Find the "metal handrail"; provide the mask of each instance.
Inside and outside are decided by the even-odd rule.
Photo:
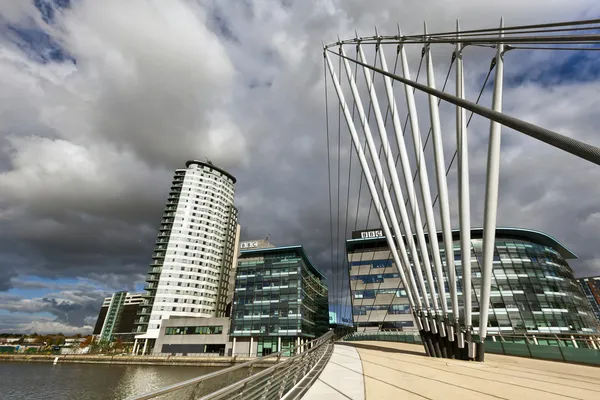
[[[246,388],[250,384],[281,369],[288,369],[295,364],[298,364],[298,360],[303,360],[310,356],[313,362],[315,353],[319,355],[317,363],[328,349],[328,344],[333,337],[333,330],[318,338],[299,346],[293,346],[288,350],[281,351],[221,370],[167,386],[142,394],[129,397],[126,400],[139,400],[152,399],[162,395],[193,387],[192,398],[196,398],[197,393],[205,382],[211,379],[245,368],[250,369],[248,377],[210,394],[204,396],[202,399],[216,399],[223,394],[229,394],[241,387]],[[272,358],[278,358],[274,365],[266,369],[255,374],[252,374],[254,367],[258,367],[268,359],[270,363]],[[286,357],[283,362],[280,359],[288,353],[299,352],[299,353],[290,357]],[[292,372],[297,372],[298,365],[293,371],[287,371],[287,377],[289,378]],[[252,397],[244,395],[243,399],[248,399]],[[302,364],[303,368],[308,365]],[[298,376],[294,375],[296,381]],[[228,399],[238,397],[227,397]]]

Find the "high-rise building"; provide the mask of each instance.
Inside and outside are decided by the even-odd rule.
[[[591,277],[579,278],[578,281],[594,313],[599,324],[600,324],[600,276]]]
[[[488,327],[488,333],[517,334],[525,333],[580,334],[596,333],[598,329],[593,313],[567,262],[577,257],[563,245],[550,236],[534,230],[514,228],[497,228],[496,232]],[[404,289],[400,282],[397,268],[391,257],[389,248],[381,230],[353,232],[353,238],[347,241],[348,259],[350,266],[350,282],[353,305],[353,319],[359,331],[369,330],[392,329],[415,330],[414,324]],[[472,282],[473,304],[477,308],[480,291],[483,229],[471,229]],[[459,296],[459,313],[464,307],[462,301],[462,275],[460,247],[460,232],[456,229],[453,234],[454,257],[456,261],[457,289]],[[479,311],[473,311],[473,327],[477,330],[479,322]],[[443,278],[449,303],[449,289],[447,277]],[[444,250],[439,249],[444,266],[446,257]],[[438,231],[438,240],[443,241],[442,234]]]
[[[264,239],[240,243],[241,251],[238,262],[231,327],[232,349],[233,354],[267,355],[273,352],[289,351],[301,344],[323,335],[329,329],[328,318],[328,290],[325,277],[310,260],[301,245],[280,247],[275,247]]]
[[[209,162],[193,160],[186,163],[186,168],[176,170],[162,219],[144,290],[144,302],[138,314],[136,340],[144,340],[143,354],[147,347],[151,348],[160,331],[161,321],[173,317],[223,317],[226,313],[231,270],[237,250],[237,210],[234,206],[234,186],[236,179],[229,173]]]
[[[111,296],[104,299],[93,333],[101,341],[110,342],[118,338],[128,341],[133,337],[134,331],[134,323],[139,305],[143,302],[142,293],[129,293],[125,291],[115,293]]]

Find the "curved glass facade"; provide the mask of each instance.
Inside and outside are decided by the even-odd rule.
[[[489,323],[489,332],[536,333],[592,333],[597,331],[595,319],[587,301],[576,281],[572,270],[561,254],[554,248],[530,241],[505,238],[499,233],[496,242],[490,298]],[[472,281],[475,295],[479,293],[481,279],[482,239],[473,239],[472,244],[473,253],[472,272]],[[478,309],[474,309],[473,324],[476,328],[479,323]],[[473,297],[473,307],[479,307],[478,299]],[[455,258],[460,258],[460,252],[455,253]],[[457,270],[457,275],[461,277],[461,273]]]
[[[555,240],[539,232],[509,228],[497,228],[490,299],[489,322],[489,333],[594,333],[599,331],[594,315],[566,260],[577,257]],[[408,312],[400,319],[396,308],[407,303],[405,294],[399,290],[392,299],[382,297],[390,290],[402,287],[396,274],[397,270],[392,260],[384,237],[373,237],[357,231],[347,243],[350,268],[350,284],[353,302],[353,317],[359,331],[398,328],[409,330],[412,325],[406,321],[412,318]],[[472,262],[473,324],[476,332],[479,322],[479,298],[481,279],[482,247],[482,229],[474,229],[471,233]],[[456,230],[453,235],[460,313],[464,311],[462,299],[462,275],[459,234]],[[445,285],[449,304],[449,286],[445,276]],[[445,255],[442,248],[441,255],[445,265]]]

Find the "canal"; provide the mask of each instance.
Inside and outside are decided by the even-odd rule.
[[[218,371],[218,367],[160,366],[134,365],[74,364],[27,363],[11,362],[9,363],[0,363],[0,398],[7,400],[24,400],[43,399],[47,400],[70,399],[87,400],[120,399],[198,376]],[[239,370],[207,382],[204,392],[210,392],[247,376],[247,370]],[[183,391],[176,395],[162,396],[159,399],[169,399],[182,398]]]

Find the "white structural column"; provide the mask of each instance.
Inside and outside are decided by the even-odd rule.
[[[249,357],[252,357],[253,343],[254,343],[253,341],[253,337],[250,337],[250,342],[249,353]]]
[[[342,109],[362,168],[378,215],[393,259],[397,266],[402,283],[406,289],[408,299],[419,330],[424,328],[420,317],[417,313],[417,308],[414,297],[419,301],[418,293],[413,296],[412,291],[408,284],[404,270],[410,268],[410,265],[403,264],[406,260],[401,261],[397,251],[395,242],[390,231],[388,222],[383,210],[363,149],[362,145],[359,139],[347,104],[345,98],[329,56],[325,53],[326,62]],[[398,240],[398,243],[403,245],[402,240]]]
[[[464,324],[469,336],[472,328],[471,269],[471,253],[469,179],[468,144],[466,122],[466,109],[457,106],[456,111],[456,123],[458,162],[459,210],[459,218],[461,257],[462,279],[462,290],[464,305]],[[461,99],[465,99],[463,64],[463,58],[462,53],[463,47],[462,43],[456,43],[456,96]],[[464,348],[464,337],[461,333],[458,344],[460,348]],[[459,23],[457,20],[457,38],[460,38],[460,30]]]
[[[232,356],[235,356],[236,338],[237,337],[233,337],[232,342]]]
[[[378,154],[360,96],[352,70],[347,59],[344,59],[344,65],[353,97],[354,97],[357,111],[365,134],[366,140],[376,172],[387,209],[387,212],[398,244],[404,265],[410,277],[413,277],[410,267],[410,263],[403,240],[399,239],[402,235],[396,213],[395,208],[390,195],[387,182],[382,169]],[[401,198],[397,198],[398,202],[402,204],[400,211],[403,216],[407,218],[404,202]],[[346,56],[342,47],[340,51],[343,56]],[[413,236],[408,229],[407,235]],[[418,259],[413,256],[413,260],[416,260],[418,266]],[[416,284],[413,288],[416,292]],[[398,268],[402,266],[397,264]],[[411,282],[414,283],[414,277]],[[426,302],[427,307],[429,307],[428,303]]]
[[[144,341],[144,345],[142,351],[142,355],[146,355],[146,352],[148,343],[148,339],[145,339]]]
[[[420,183],[420,187],[427,224],[427,229],[429,233],[429,238],[438,286],[440,303],[444,317],[446,317],[448,312],[445,288],[443,282],[443,278],[442,265],[431,197],[427,167],[423,147],[413,89],[407,85],[403,85],[405,90],[406,99],[409,112],[409,118],[417,166],[417,171]],[[407,79],[411,79],[406,53],[404,46],[401,46],[400,53],[403,77]],[[427,270],[430,283],[430,287],[434,289],[434,285],[431,268]]]
[[[387,132],[374,86],[368,68],[363,67],[363,71],[373,108],[389,172],[401,217],[402,223],[405,229],[404,232],[411,250],[411,256],[413,263],[415,269],[420,269],[420,263],[418,254],[414,248],[414,240],[408,240],[413,237],[409,219],[405,204],[404,198],[400,184],[394,158],[388,138]],[[411,268],[408,268],[408,274],[415,293],[418,293],[417,285]],[[358,48],[361,61],[365,63],[365,57],[362,48],[359,44]],[[421,279],[421,289],[422,293],[427,293],[424,284]],[[388,190],[387,183],[382,183],[382,190]],[[346,67],[348,72],[349,65],[346,59]],[[394,219],[396,215],[390,214],[390,218]],[[429,309],[429,304],[426,298],[426,305]],[[369,135],[370,130],[366,124],[366,129],[369,129]],[[377,158],[376,162],[380,162]]]
[[[448,325],[448,337],[450,341],[454,341],[454,326],[459,320],[459,312],[456,281],[456,272],[454,260],[454,256],[452,232],[450,214],[447,182],[446,177],[446,166],[444,158],[443,145],[441,134],[441,128],[438,103],[438,99],[432,95],[428,95],[432,134],[432,139],[437,182],[440,216],[445,253],[448,282],[450,293],[453,323]],[[432,57],[430,47],[426,45],[426,58],[427,78],[428,86],[435,89],[436,88]],[[443,279],[437,282],[443,284]],[[425,26],[425,34],[428,32]]]
[[[421,257],[425,269],[431,269],[420,214],[413,183],[411,169],[407,151],[402,135],[402,129],[397,108],[391,80],[388,76],[384,76],[384,80],[388,102],[390,107],[396,140],[398,146],[399,158],[409,201],[412,211],[413,218],[418,241],[421,248]],[[421,288],[423,293],[423,297],[429,311],[430,308],[429,304],[429,298],[427,294],[421,269],[419,264],[415,262],[415,267]],[[418,259],[418,253],[412,234],[407,234],[407,240],[412,254],[417,254],[416,258]],[[384,52],[380,51],[380,61],[382,66],[382,70],[388,71]],[[410,231],[410,224],[403,223],[406,228]]]
[[[488,145],[488,151],[486,185],[484,214],[483,237],[483,254],[482,277],[480,299],[480,311],[479,334],[482,343],[487,335],[488,314],[490,299],[490,291],[493,268],[493,261],[495,245],[495,237],[497,216],[499,178],[501,134],[501,124],[491,121],[490,126],[490,133]],[[503,82],[503,57],[504,47],[503,43],[498,43],[496,54],[496,67],[492,106],[493,111],[502,112]],[[500,38],[503,37],[503,20],[500,22]]]
[[[132,351],[132,353],[133,355],[137,355],[138,344],[138,340],[136,337],[134,340],[134,345]]]

